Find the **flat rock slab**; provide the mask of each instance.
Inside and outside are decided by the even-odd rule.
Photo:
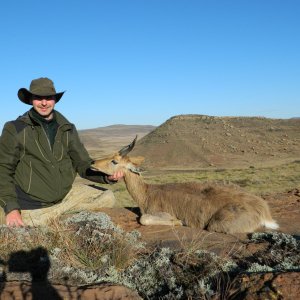
[[[141,300],[140,296],[134,291],[122,286],[112,285],[94,285],[81,287],[77,287],[64,285],[52,285],[47,282],[22,282],[17,281],[13,282],[0,283],[0,299],[3,300],[23,299],[30,300],[57,300],[61,299],[68,300],[88,300],[92,299],[111,300]]]
[[[284,299],[295,300],[300,299],[300,272],[289,272],[285,273],[278,273],[280,274],[273,273],[257,274],[245,275],[241,276],[238,280],[240,286],[243,286],[244,292],[242,290],[237,298],[238,299],[250,300],[265,299]]]
[[[126,231],[136,230],[140,232],[142,240],[150,247],[168,247],[173,249],[188,248],[196,247],[200,245],[202,249],[206,249],[214,252],[218,254],[225,254],[231,251],[235,248],[241,247],[241,242],[247,238],[247,234],[239,234],[233,235],[211,232],[183,226],[163,226],[159,225],[143,226],[138,223],[138,214],[130,209],[122,208],[99,208],[99,211],[103,212],[110,216],[113,222]]]
[[[141,237],[147,244],[155,246],[161,246],[174,248],[190,246],[194,243],[201,243],[201,248],[213,251],[217,253],[230,251],[241,246],[243,240],[247,239],[247,234],[234,234],[234,235],[210,232],[203,230],[181,226],[171,227],[173,226],[143,226],[138,223],[139,213],[138,208],[99,208],[99,210],[109,215],[114,223],[117,224],[126,231],[137,230],[141,233]],[[279,231],[285,233],[300,236],[300,193],[298,188],[288,192],[264,196],[265,200],[269,203],[273,217],[278,223],[280,227]]]
[[[295,235],[300,236],[300,189],[296,188],[285,193],[272,194],[264,196],[264,199],[269,203],[271,210],[273,218],[278,221],[278,223],[280,226],[280,231],[286,233]]]

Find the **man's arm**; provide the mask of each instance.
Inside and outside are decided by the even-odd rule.
[[[9,223],[14,222],[18,224],[22,223],[21,217],[19,211],[19,206],[17,202],[17,198],[15,188],[14,180],[14,176],[17,164],[19,160],[19,156],[20,151],[16,135],[16,131],[15,127],[12,122],[7,122],[4,126],[0,140],[0,204],[4,210],[6,214],[6,222],[9,218]],[[9,213],[14,212],[11,214]]]
[[[6,214],[15,209],[19,209],[19,206],[17,202],[17,198],[15,189],[14,176],[17,165],[20,158],[20,151],[15,127],[11,122],[7,122],[4,126],[0,140],[0,204],[5,210]]]
[[[70,142],[69,143],[69,154],[72,160],[73,165],[80,176],[91,181],[99,183],[113,184],[123,177],[123,173],[119,172],[110,176],[107,175],[101,172],[90,169],[90,167],[93,161],[90,157],[87,151],[84,146],[81,142],[77,131],[74,125],[73,125]]]

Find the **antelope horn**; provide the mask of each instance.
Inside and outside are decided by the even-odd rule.
[[[124,156],[128,154],[134,147],[137,139],[137,134],[135,138],[131,143],[131,144],[128,145],[124,147],[120,150],[119,150],[118,154],[123,157]]]

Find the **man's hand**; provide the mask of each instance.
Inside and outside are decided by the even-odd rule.
[[[18,227],[25,226],[25,224],[23,222],[20,212],[17,210],[13,210],[7,214],[6,217],[6,225],[10,227]]]
[[[124,177],[124,173],[121,171],[117,171],[117,172],[112,175],[111,175],[107,177],[109,181],[110,180],[113,181],[117,181],[122,178]]]

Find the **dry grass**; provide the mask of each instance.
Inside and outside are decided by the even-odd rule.
[[[1,259],[5,261],[9,258],[10,254],[15,252],[22,251],[28,251],[36,247],[37,245],[48,249],[52,249],[59,243],[59,239],[56,232],[46,230],[47,234],[46,235],[44,231],[37,228],[9,228],[5,226],[0,226],[0,249]]]
[[[74,267],[87,268],[90,270],[113,266],[117,269],[124,269],[133,261],[141,249],[140,244],[136,239],[135,235],[130,233],[126,233],[110,221],[110,219],[107,215],[100,213],[95,213],[93,219],[87,220],[93,213],[83,212],[81,217],[80,214],[72,216],[67,223],[60,220],[53,220],[49,225],[50,230],[53,230],[59,236],[58,240],[59,244],[57,247],[61,248],[60,259],[67,261]]]
[[[51,254],[63,264],[75,268],[86,269],[90,271],[102,268],[108,268],[112,266],[119,270],[125,268],[132,263],[138,254],[143,248],[141,243],[137,241],[137,235],[134,233],[126,233],[111,222],[108,216],[102,213],[94,213],[82,212],[65,220],[61,219],[52,219],[49,223],[47,227],[41,227],[9,228],[5,226],[0,227],[0,255],[2,263],[8,262],[13,253],[28,253],[37,247],[45,249],[45,252]]]
[[[143,176],[146,182],[158,184],[170,182],[207,181],[218,181],[235,183],[249,191],[259,195],[270,193],[283,192],[300,186],[300,161],[295,161],[290,163],[276,166],[268,167],[241,169],[207,169],[186,171],[184,170],[162,171],[154,171],[152,170],[145,172]],[[118,184],[110,187],[113,191],[116,197],[119,206],[121,207],[136,206],[126,189],[125,184],[122,182]]]

